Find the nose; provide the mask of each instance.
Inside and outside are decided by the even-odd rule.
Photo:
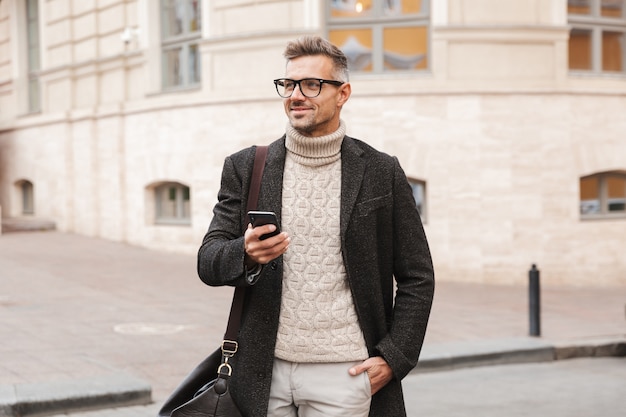
[[[306,99],[301,90],[301,86],[298,82],[294,88],[294,89],[290,98],[293,100],[294,99],[294,95],[296,100],[302,100]]]

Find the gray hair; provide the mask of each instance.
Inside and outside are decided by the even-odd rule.
[[[311,56],[320,55],[328,57],[332,60],[334,69],[333,71],[336,78],[341,81],[348,82],[349,80],[348,62],[344,53],[336,46],[327,40],[318,36],[304,36],[288,43],[283,54],[287,61],[304,56]]]

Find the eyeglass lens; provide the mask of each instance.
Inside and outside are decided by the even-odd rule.
[[[276,87],[279,95],[285,98],[290,97],[295,89],[296,85],[298,85],[302,94],[306,97],[313,98],[319,95],[321,90],[321,82],[316,79],[304,79],[299,81],[287,79],[282,79],[276,81]]]

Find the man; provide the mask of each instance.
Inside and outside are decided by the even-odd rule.
[[[434,276],[429,249],[411,189],[397,159],[345,135],[346,127],[339,114],[351,94],[346,57],[339,49],[320,37],[305,37],[288,44],[284,55],[287,61],[285,78],[275,80],[276,90],[283,99],[288,121],[285,136],[270,144],[257,209],[275,212],[280,220],[281,234],[261,241],[260,237],[275,230],[275,226],[249,226],[245,211],[255,148],[248,148],[226,158],[214,218],[199,250],[198,269],[201,280],[210,285],[248,286],[231,386],[232,395],[245,416],[371,416],[390,417],[406,415],[400,381],[416,365],[423,342],[434,292]],[[394,299],[394,277],[397,287]]]

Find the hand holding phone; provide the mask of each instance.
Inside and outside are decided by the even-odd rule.
[[[264,211],[249,211],[248,216],[253,227],[256,227],[264,225],[271,224],[275,225],[276,229],[274,232],[268,233],[260,236],[259,240],[264,240],[268,238],[280,234],[280,229],[277,218],[274,212]]]

